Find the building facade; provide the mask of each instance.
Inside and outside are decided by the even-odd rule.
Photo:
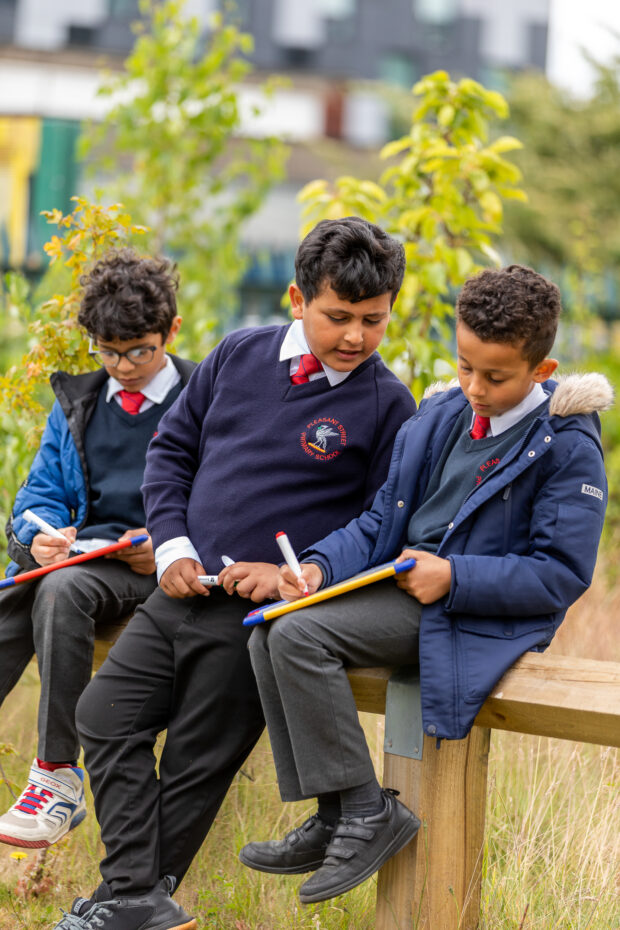
[[[252,113],[258,91],[250,84],[240,90],[248,135],[280,135],[292,145],[288,180],[273,191],[259,214],[246,225],[245,246],[258,256],[248,276],[246,300],[256,303],[256,317],[265,318],[261,287],[268,295],[268,304],[277,307],[276,296],[288,279],[299,228],[299,209],[294,197],[302,185],[313,178],[361,171],[394,130],[389,104],[375,89],[378,81],[409,87],[422,75],[443,67],[456,77],[467,75],[501,91],[506,70],[545,67],[550,0],[262,0],[237,0],[236,22],[254,37],[252,60],[259,74],[284,72],[290,79],[289,86],[277,92],[258,118]],[[0,267],[36,267],[44,262],[42,246],[49,232],[39,215],[41,209],[69,209],[69,196],[80,191],[81,179],[74,148],[83,120],[100,118],[106,103],[96,96],[102,56],[107,55],[113,67],[120,67],[134,40],[131,24],[140,16],[136,0],[0,0]],[[210,15],[222,5],[218,0],[186,0],[186,11],[208,24]]]

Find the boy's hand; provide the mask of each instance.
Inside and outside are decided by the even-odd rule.
[[[132,571],[138,574],[147,575],[154,573],[156,570],[156,565],[150,535],[147,541],[136,546],[129,547],[107,555],[104,557],[121,560],[126,562]],[[139,535],[148,535],[146,528],[127,530],[117,541],[121,542]]]
[[[251,599],[254,603],[261,603],[270,598],[278,598],[278,584],[279,570],[277,565],[269,563],[255,562],[235,562],[234,564],[223,569],[218,578],[219,582],[230,596],[235,593],[242,597]]]
[[[70,557],[70,546],[75,541],[77,532],[76,527],[72,526],[58,529],[65,537],[65,541],[56,537],[50,536],[44,533],[37,533],[34,537],[31,544],[30,551],[33,558],[40,566],[44,567],[64,560]]]
[[[166,569],[159,582],[160,586],[168,596],[179,599],[198,595],[209,596],[209,589],[199,582],[197,576],[206,572],[200,563],[190,558],[180,558],[175,561]]]
[[[289,600],[294,600],[303,596],[304,588],[304,579],[307,585],[309,594],[313,594],[317,591],[323,580],[323,573],[320,567],[314,563],[309,562],[301,564],[302,578],[298,578],[288,565],[283,565],[280,570],[278,587],[280,595],[283,599]]]
[[[416,564],[413,569],[396,575],[396,583],[398,587],[417,599],[421,604],[430,604],[449,593],[451,585],[451,565],[449,561],[428,552],[409,549],[405,549],[395,562],[401,562],[409,558],[416,558]]]

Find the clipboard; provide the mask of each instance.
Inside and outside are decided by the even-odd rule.
[[[416,560],[412,558],[399,563],[393,561],[373,568],[318,591],[313,594],[290,601],[283,600],[254,610],[247,614],[243,621],[243,626],[252,626],[273,619],[290,612],[304,608],[334,597],[412,569],[416,565]]]
[[[77,555],[71,558],[0,580],[0,590],[6,588],[35,579],[64,567],[82,563],[101,556],[127,548],[139,545],[149,540],[149,534],[141,534],[120,542],[116,542],[104,547]]]

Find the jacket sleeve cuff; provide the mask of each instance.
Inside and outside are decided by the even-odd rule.
[[[467,586],[464,582],[464,577],[466,574],[465,563],[457,556],[449,555],[448,560],[451,566],[451,584],[450,591],[445,606],[445,611],[449,611],[467,612],[465,608]]]
[[[309,554],[309,555],[301,560],[301,564],[308,563],[316,564],[321,570],[323,575],[323,579],[318,589],[320,590],[332,583],[332,575],[330,566],[328,561],[319,554],[318,553]]]

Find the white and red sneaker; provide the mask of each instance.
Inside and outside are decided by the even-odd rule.
[[[64,767],[51,771],[41,768],[35,759],[32,765],[27,786],[13,806],[0,819],[0,842],[26,848],[45,848],[55,843],[84,819],[86,812],[83,782],[84,777],[83,770],[78,767]]]

